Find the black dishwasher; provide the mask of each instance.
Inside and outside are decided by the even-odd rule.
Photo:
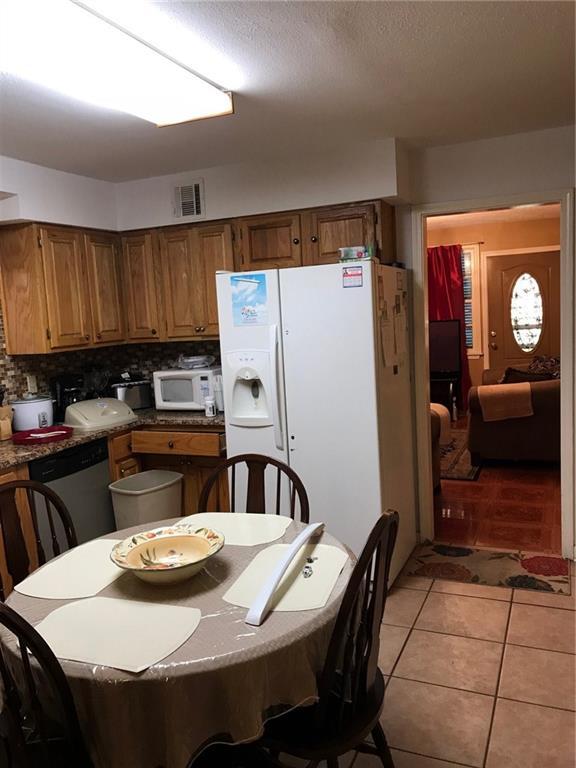
[[[62,498],[71,516],[79,544],[116,530],[110,493],[108,486],[110,482],[107,441],[105,438],[58,452],[50,456],[32,461],[29,465],[30,479],[45,483]],[[41,523],[45,520],[45,515],[40,515],[40,535],[42,539],[49,538],[48,525],[43,529]],[[58,538],[64,543],[63,531],[58,531]]]

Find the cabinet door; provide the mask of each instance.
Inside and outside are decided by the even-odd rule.
[[[84,236],[87,265],[94,344],[123,341],[125,337],[125,326],[122,302],[120,270],[119,237],[104,233],[91,233]]]
[[[79,231],[61,229],[52,227],[45,227],[40,230],[40,236],[45,280],[50,347],[54,349],[89,345],[92,341],[89,314],[89,297],[83,249],[82,235]]]
[[[238,268],[245,271],[252,270],[301,266],[302,262],[300,220],[300,214],[275,214],[239,220],[238,227],[240,239],[240,253],[241,263]]]
[[[232,229],[229,224],[210,226],[198,226],[194,228],[193,234],[195,258],[194,260],[193,305],[195,334],[202,336],[218,335],[218,313],[215,275],[218,270],[233,270],[233,256]]]
[[[164,304],[166,309],[166,332],[168,338],[187,338],[195,335],[196,315],[193,304],[194,286],[194,262],[195,258],[193,237],[191,228],[163,231],[159,233]]]
[[[309,212],[303,216],[304,250],[304,260],[306,264],[320,264],[335,263],[339,261],[338,248],[362,245],[376,247],[376,213],[374,204],[368,204],[352,207],[346,206],[323,209]]]
[[[141,470],[139,461],[135,458],[128,458],[116,463],[114,470],[114,479],[120,479],[139,473]]]
[[[135,456],[132,451],[132,442],[133,432],[128,432],[123,434],[109,438],[108,443],[109,467],[112,481],[118,480],[141,471],[141,464],[139,458]]]
[[[154,249],[153,237],[151,233],[145,233],[123,237],[122,242],[123,253],[122,260],[122,271],[128,323],[127,337],[132,340],[140,340],[144,339],[153,340],[160,338],[160,319],[156,289]]]

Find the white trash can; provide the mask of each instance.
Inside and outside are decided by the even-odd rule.
[[[109,488],[111,492],[117,530],[180,516],[182,509],[182,483],[183,475],[177,472],[162,470],[149,470],[121,479],[110,484]]]

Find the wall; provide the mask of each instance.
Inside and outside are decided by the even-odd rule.
[[[117,228],[115,185],[111,183],[51,169],[14,159],[0,156],[0,191],[8,195],[5,199],[0,200],[0,223],[18,220],[31,220],[90,227],[113,230]]]
[[[560,246],[560,222],[558,218],[503,222],[489,222],[472,225],[462,225],[457,223],[452,226],[448,225],[438,228],[429,226],[427,232],[427,243],[429,247],[439,245],[480,243],[480,258],[483,252],[509,249]],[[483,370],[488,367],[487,340],[483,333],[483,357],[469,357],[470,374],[473,386],[481,384]],[[483,277],[482,270],[475,278],[476,287],[482,296],[486,295],[482,283]],[[486,311],[486,306],[482,306],[483,316]]]
[[[494,196],[522,194],[571,188],[575,186],[575,158],[574,125],[557,128],[452,145],[435,147],[413,152],[411,158],[411,203],[447,202]]]
[[[115,230],[124,230],[183,223],[173,212],[173,188],[199,177],[205,178],[206,220],[378,198],[393,198],[397,195],[396,142],[393,138],[359,144],[351,143],[341,150],[268,161],[222,166],[115,184],[58,171],[6,157],[0,157],[0,223],[21,220],[31,220]]]
[[[7,398],[21,397],[26,390],[26,373],[37,376],[38,392],[49,392],[49,378],[62,373],[80,373],[92,371],[101,371],[116,374],[126,370],[142,372],[146,377],[150,377],[153,371],[177,367],[177,359],[180,354],[190,355],[211,354],[218,358],[220,353],[218,341],[154,343],[114,346],[97,349],[73,351],[42,355],[8,356],[5,352],[5,340],[2,320],[0,316],[0,386],[6,389]]]
[[[116,187],[118,222],[119,229],[125,230],[179,223],[183,222],[172,215],[173,188],[198,177],[205,178],[206,219],[215,219],[379,198],[391,198],[397,194],[396,163],[396,144],[393,138],[361,144],[352,144],[338,151],[256,163],[222,166],[173,175],[120,183]]]
[[[487,251],[546,246],[559,246],[560,240],[560,223],[558,218],[477,224],[472,226],[468,225],[443,226],[442,228],[428,227],[427,236],[427,246],[454,244],[471,244],[483,241],[481,250]]]

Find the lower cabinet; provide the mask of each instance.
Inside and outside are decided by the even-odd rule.
[[[158,469],[180,472],[184,477],[183,503],[182,516],[197,512],[199,496],[206,480],[225,457],[225,441],[223,432],[207,429],[203,431],[175,430],[158,427],[127,432],[109,439],[109,455],[110,473],[112,482],[145,470]],[[219,479],[209,500],[209,511],[227,511],[229,507],[228,485],[226,472]]]
[[[146,455],[143,459],[143,469],[163,469],[183,473],[183,503],[182,516],[197,513],[200,494],[205,483],[222,459],[217,459],[156,454],[158,455]],[[228,511],[229,507],[227,477],[225,472],[220,478],[209,500],[208,511]]]
[[[138,458],[132,451],[132,431],[109,438],[108,444],[110,477],[112,482],[137,473],[141,471],[141,463]]]

